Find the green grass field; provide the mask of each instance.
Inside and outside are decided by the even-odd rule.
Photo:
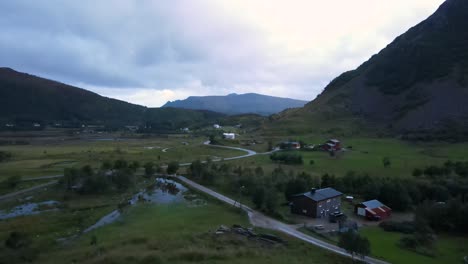
[[[169,138],[159,138],[136,140],[114,141],[95,141],[77,140],[50,144],[39,144],[15,146],[0,146],[0,151],[6,151],[11,152],[13,156],[11,160],[0,163],[0,181],[1,181],[12,175],[18,175],[24,177],[29,177],[61,174],[66,167],[89,165],[98,166],[105,160],[112,161],[118,159],[124,159],[128,161],[138,161],[142,164],[149,161],[161,164],[167,163],[171,161],[178,161],[182,163],[190,162],[197,159],[205,160],[208,158],[219,158],[243,155],[242,151],[214,148],[202,145],[204,138],[167,137]]]
[[[436,246],[435,257],[428,257],[402,248],[397,245],[398,242],[402,236],[402,234],[390,232],[386,232],[377,227],[368,227],[360,230],[360,233],[365,236],[370,240],[372,254],[375,256],[396,264],[401,263],[428,264],[463,263],[463,257],[468,255],[468,238],[464,237],[457,237],[445,235],[439,235],[437,239]]]
[[[360,138],[343,138],[342,140],[345,147],[352,146],[351,150],[341,153],[332,158],[328,153],[320,151],[298,151],[303,157],[304,165],[280,165],[287,171],[292,170],[298,172],[304,171],[311,174],[320,176],[326,173],[334,174],[341,177],[349,171],[353,171],[361,173],[367,173],[372,176],[406,177],[411,175],[414,168],[423,168],[430,165],[440,165],[449,159],[455,161],[464,161],[468,160],[467,149],[468,143],[463,143],[453,144],[444,142],[430,143],[412,143],[394,139]],[[279,166],[270,160],[268,155],[260,155],[241,160],[231,161],[231,163],[246,166],[263,166],[265,171],[270,171]],[[323,142],[327,139],[315,137],[313,138],[298,138],[312,144],[318,144]],[[382,161],[384,157],[388,157],[391,161],[391,165],[385,169]],[[313,165],[309,164],[311,160],[315,161]]]
[[[350,261],[289,237],[275,233],[287,240],[286,245],[270,245],[250,240],[242,236],[231,234],[217,236],[212,233],[222,224],[229,226],[237,223],[248,227],[248,220],[245,214],[233,208],[205,197],[208,201],[207,206],[195,207],[184,204],[155,205],[143,204],[132,207],[125,211],[122,218],[115,223],[102,227],[68,242],[58,242],[57,239],[75,234],[76,230],[92,224],[101,216],[111,211],[116,207],[110,206],[87,210],[63,211],[52,212],[31,216],[21,217],[0,222],[0,238],[3,242],[11,231],[21,231],[29,234],[32,244],[29,250],[13,250],[0,245],[0,263],[21,263],[21,256],[34,257],[34,263],[57,263],[57,259],[67,263],[233,263],[350,263]],[[78,203],[70,202],[74,208],[104,201],[104,196],[99,197],[89,197]],[[96,237],[97,245],[91,245],[92,236]],[[268,230],[256,230],[260,232],[274,233]],[[52,198],[56,195],[51,192],[48,196]]]

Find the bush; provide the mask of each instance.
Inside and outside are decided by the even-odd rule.
[[[12,154],[10,152],[0,151],[0,162],[6,161],[11,158]]]
[[[169,163],[167,169],[167,174],[176,174],[179,168],[179,163],[175,161],[173,161]]]
[[[277,162],[282,162],[286,164],[303,164],[303,160],[301,155],[300,154],[290,153],[273,153],[270,157],[271,160]]]
[[[384,221],[379,224],[379,226],[383,229],[388,232],[398,232],[406,234],[411,234],[415,232],[415,227],[414,222],[406,221],[402,222],[390,221]]]
[[[10,188],[14,188],[18,186],[17,185],[21,182],[21,177],[17,175],[15,175],[8,177],[7,180],[4,181],[5,185]]]
[[[140,264],[156,264],[163,263],[160,257],[156,255],[148,255],[141,259]]]
[[[155,172],[156,171],[154,167],[154,163],[150,162],[148,162],[144,164],[145,174],[147,176],[152,176]]]
[[[31,244],[31,241],[28,235],[24,233],[13,231],[15,232],[11,232],[9,236],[5,242],[5,246],[12,249],[18,249],[22,248],[27,247]]]

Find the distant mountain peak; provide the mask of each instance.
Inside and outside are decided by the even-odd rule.
[[[307,102],[299,100],[287,98],[283,98],[252,93],[240,94],[232,93],[225,96],[191,96],[184,100],[169,101],[162,107],[170,107],[200,110],[208,110],[231,115],[238,114],[245,114],[250,113],[264,115],[269,115],[277,113],[289,108],[295,108],[304,106]]]

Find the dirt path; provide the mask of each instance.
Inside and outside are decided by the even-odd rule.
[[[0,201],[7,200],[19,195],[20,195],[37,190],[43,188],[53,185],[57,184],[59,182],[56,180],[54,180],[47,183],[38,185],[33,187],[15,192],[7,194],[0,196]]]

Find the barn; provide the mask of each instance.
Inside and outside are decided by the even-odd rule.
[[[326,142],[326,143],[322,145],[322,150],[327,151],[340,151],[342,149],[340,140],[335,139],[331,139]]]
[[[326,188],[322,189],[312,189],[311,191],[304,193],[295,195],[291,197],[291,204],[290,202],[291,213],[304,215],[316,218],[328,218],[331,213],[339,212],[341,205],[341,199],[342,193],[332,188]]]
[[[225,139],[229,139],[234,140],[236,136],[234,133],[223,133],[223,138]]]
[[[285,141],[287,142],[282,142],[280,145],[280,149],[291,150],[295,149],[299,149],[301,148],[301,144],[299,142]]]
[[[364,202],[360,203],[355,206],[355,212],[358,216],[362,216],[370,220],[382,220],[387,218],[391,216],[392,210],[392,209],[377,200],[371,200]]]

